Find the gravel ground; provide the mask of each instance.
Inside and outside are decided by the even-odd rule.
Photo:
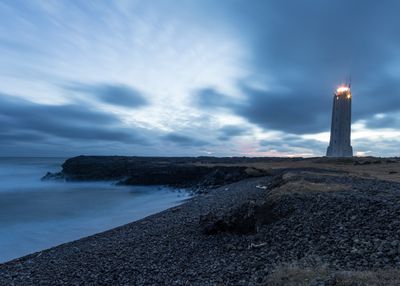
[[[307,266],[322,264],[338,270],[368,270],[400,266],[400,183],[365,179],[336,174],[310,173],[297,170],[290,175],[249,179],[225,186],[196,197],[180,206],[115,229],[37,253],[0,265],[0,285],[221,285],[265,285],[268,276],[278,265],[294,262]],[[244,232],[234,224],[243,224],[243,216],[255,227]],[[208,234],[210,226],[215,234]]]

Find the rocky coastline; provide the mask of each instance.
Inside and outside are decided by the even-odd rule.
[[[397,176],[400,166],[397,159],[373,159],[367,158],[338,161],[317,159],[299,161],[262,159],[251,162],[200,162],[197,158],[187,165],[207,167],[244,167],[260,171],[258,176],[250,176],[212,188],[181,205],[133,223],[37,253],[0,265],[0,285],[271,285],[400,285],[400,182]],[[76,176],[86,159],[74,166],[76,159],[64,164],[62,173],[55,176],[69,180],[84,179],[93,180],[98,169],[85,178]],[[122,177],[107,170],[110,180],[120,180],[128,178],[133,173],[125,172]],[[187,164],[187,160],[182,163],[173,160],[167,164]],[[189,182],[199,183],[204,177]]]
[[[178,157],[134,157],[112,156],[79,156],[66,160],[62,167],[62,171],[58,173],[47,173],[41,180],[89,181],[114,181],[118,184],[125,185],[165,185],[173,187],[186,188],[200,192],[210,188],[214,188],[234,182],[253,177],[258,177],[272,175],[272,171],[259,169],[253,167],[225,165],[224,164],[235,162],[236,164],[242,160],[235,158],[223,158],[201,157],[196,158]]]

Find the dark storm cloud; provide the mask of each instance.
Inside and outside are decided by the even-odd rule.
[[[45,135],[32,132],[25,131],[23,132],[11,132],[3,133],[0,129],[0,134],[1,140],[0,145],[1,145],[5,143],[14,143],[19,141],[24,142],[40,142],[45,140],[48,138]]]
[[[400,39],[398,35],[400,2],[392,0],[382,1],[344,1],[315,1],[311,0],[299,1],[278,0],[274,1],[249,1],[239,0],[229,2],[227,11],[229,19],[243,39],[252,50],[253,59],[252,66],[258,76],[266,81],[268,91],[262,91],[246,87],[242,89],[248,99],[246,104],[227,104],[220,100],[203,100],[203,105],[220,106],[224,104],[232,108],[234,112],[267,129],[274,129],[298,134],[325,131],[329,131],[332,94],[335,88],[351,74],[353,95],[353,120],[369,118],[372,114],[400,110],[400,77],[396,74],[400,67]],[[210,91],[207,97],[216,98]]]
[[[322,142],[315,140],[309,139],[305,139],[295,135],[284,135],[280,138],[271,140],[261,140],[259,143],[261,147],[267,151],[274,150],[281,152],[293,152],[294,148],[302,148],[306,149],[311,150],[316,154],[323,154],[326,150],[326,144]]]
[[[47,105],[39,104],[3,94],[0,94],[0,134],[1,140],[26,140],[44,138],[48,136],[71,139],[81,140],[122,141],[128,143],[141,142],[142,138],[133,130],[119,127],[120,120],[112,114],[91,110],[86,107],[78,105]]]
[[[400,79],[388,78],[383,78],[380,82],[362,87],[359,94],[355,94],[353,97],[354,101],[353,107],[355,119],[369,119],[372,115],[380,113],[393,113],[400,110]]]
[[[229,107],[232,103],[231,99],[226,95],[219,92],[215,89],[211,87],[207,87],[202,89],[196,90],[193,94],[193,103],[197,106],[201,108],[209,108],[209,109],[221,107],[224,108]]]
[[[244,1],[236,1],[242,10],[246,4],[247,13],[240,13],[243,32],[249,33],[257,61],[256,65],[260,67],[261,71],[269,70],[280,83],[313,82],[313,87],[343,80],[350,72],[356,81],[379,81],[375,75],[376,69],[380,69],[391,60],[394,52],[393,47],[398,45],[400,41],[398,34],[397,27],[400,22],[397,11],[400,7],[400,2],[393,0],[388,0],[383,2],[359,0],[319,1],[308,0],[302,1],[274,0],[276,1],[258,1],[251,5]]]
[[[286,132],[299,134],[306,133],[313,133],[325,130],[329,124],[329,106],[331,99],[327,97],[310,97],[305,87],[300,91],[265,91],[248,88],[243,88],[248,99],[247,103],[242,105],[235,105],[234,110],[237,114],[246,118],[251,122],[256,124],[266,129],[282,130]]]
[[[206,108],[210,109],[218,107],[223,107],[229,109],[236,114],[265,129],[271,129],[300,134],[303,133],[312,133],[325,130],[329,123],[331,97],[322,97],[310,98],[306,90],[307,86],[303,87],[302,93],[289,90],[281,90],[271,91],[259,90],[242,85],[241,88],[246,97],[246,101],[238,101],[224,94],[218,93],[211,88],[204,89],[195,93],[196,102],[200,108]],[[310,108],[313,112],[309,112]]]
[[[133,88],[126,85],[118,84],[89,84],[75,83],[64,86],[67,90],[90,94],[94,96],[98,99],[106,103],[113,105],[125,107],[141,107],[149,104],[148,102],[143,94],[137,90]]]
[[[208,143],[202,140],[201,140],[177,133],[170,133],[162,137],[163,142],[164,141],[168,141],[181,146],[201,146],[208,145]]]
[[[218,130],[219,134],[220,134],[218,138],[220,140],[225,141],[229,140],[233,137],[240,136],[246,134],[248,131],[248,129],[239,126],[233,125],[226,125]]]
[[[400,114],[398,113],[388,113],[386,114],[380,114],[379,116],[375,116],[371,119],[365,120],[365,124],[367,128],[375,129],[384,128],[400,128]]]

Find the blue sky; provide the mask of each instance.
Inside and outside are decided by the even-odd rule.
[[[323,156],[328,144],[333,90],[351,73],[353,96],[353,147],[357,155],[396,156],[400,141],[400,37],[396,28],[400,26],[399,10],[400,3],[394,0],[376,1],[310,1],[179,0],[81,1],[0,0],[0,156],[68,156],[84,154],[158,155],[275,156]]]

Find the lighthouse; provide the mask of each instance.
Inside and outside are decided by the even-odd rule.
[[[331,124],[330,143],[327,150],[327,157],[349,157],[353,156],[353,150],[351,144],[351,108],[352,96],[350,88],[350,84],[346,85],[340,86],[334,94],[333,99],[332,120]]]

